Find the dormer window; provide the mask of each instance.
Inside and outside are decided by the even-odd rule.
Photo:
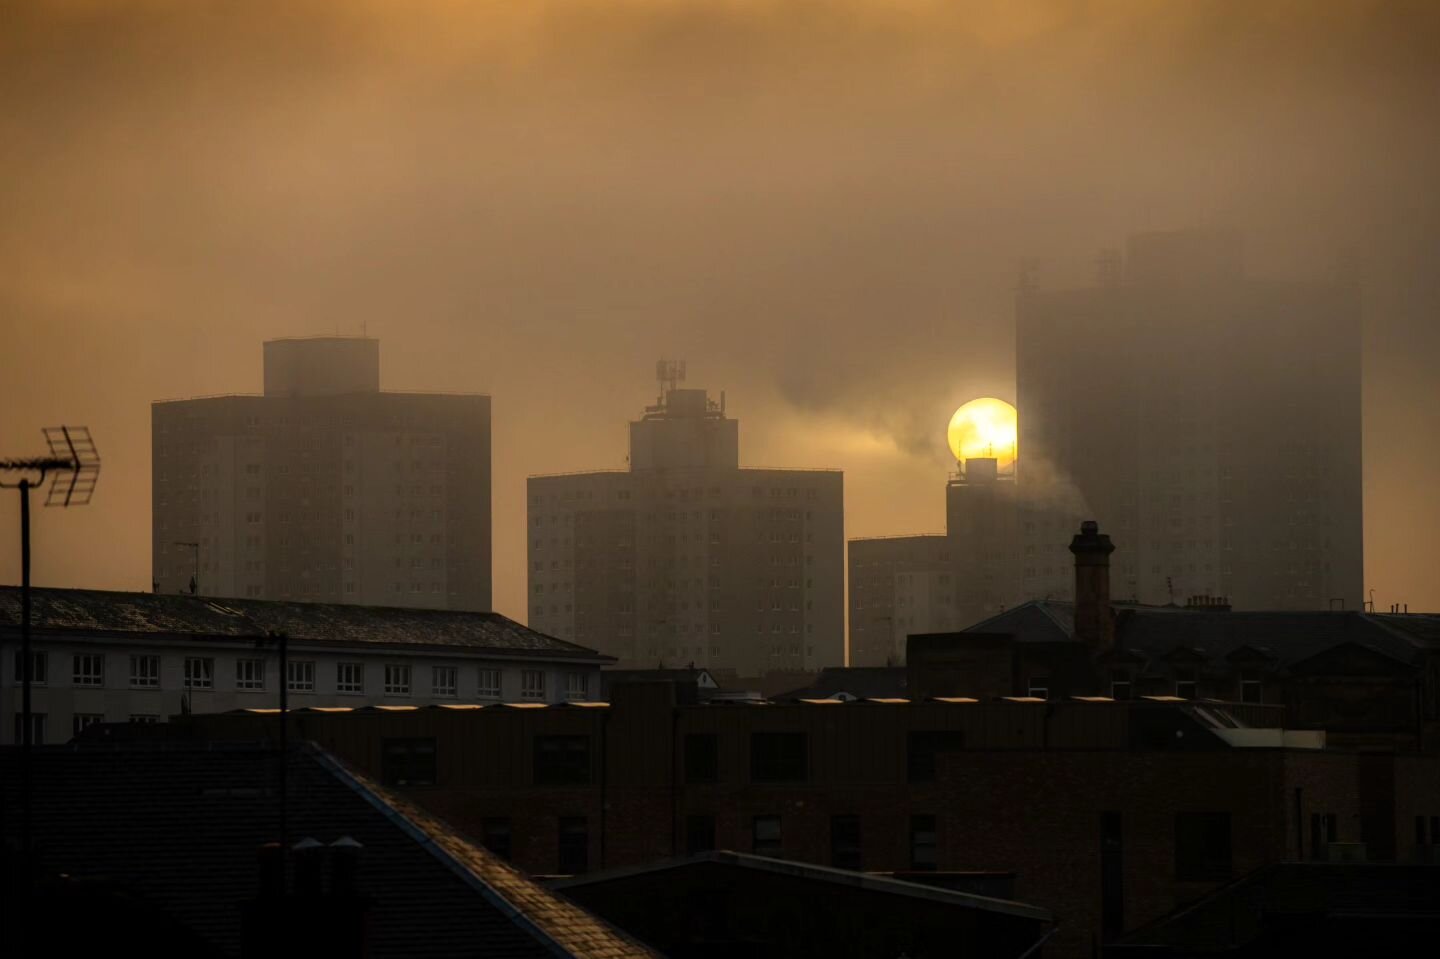
[[[1194,699],[1197,695],[1197,687],[1196,670],[1192,667],[1177,667],[1174,672],[1175,678],[1175,697],[1183,699]]]

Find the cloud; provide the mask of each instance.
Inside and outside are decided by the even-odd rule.
[[[904,454],[889,485],[925,490],[944,461],[943,418],[974,394],[1013,395],[1010,293],[1020,257],[1040,257],[1046,283],[1085,279],[1094,251],[1137,229],[1224,222],[1246,231],[1257,272],[1314,272],[1353,248],[1369,301],[1375,475],[1440,479],[1440,461],[1400,441],[1429,428],[1410,396],[1431,389],[1440,337],[1429,322],[1440,302],[1431,261],[1440,231],[1440,125],[1434,116],[1440,8],[1424,2],[1054,2],[842,0],[538,0],[531,2],[88,2],[12,5],[0,42],[0,320],[21,364],[0,422],[11,435],[53,420],[58,393],[41,378],[59,370],[129,417],[112,425],[131,489],[145,489],[145,405],[155,397],[255,388],[261,337],[362,328],[383,336],[389,384],[496,394],[498,476],[621,461],[624,419],[650,398],[647,372],[657,355],[681,356],[744,412],[747,449],[781,462],[792,412],[882,436]],[[132,509],[107,548],[71,567],[85,577],[146,581],[146,520]],[[855,528],[928,525],[869,478],[852,487]],[[64,366],[47,358],[83,341],[130,346],[125,369],[89,353]],[[522,532],[497,523],[497,570],[517,564]],[[519,479],[497,481],[496,516],[520,509]],[[524,569],[496,591],[519,609]],[[549,432],[562,417],[582,440],[558,444]],[[1379,537],[1407,522],[1381,505]]]

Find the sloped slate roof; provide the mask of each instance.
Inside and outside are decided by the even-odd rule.
[[[1380,615],[1349,611],[1235,611],[1115,604],[1117,646],[1157,659],[1182,649],[1195,650],[1212,663],[1246,646],[1270,656],[1278,665],[1287,666],[1341,645],[1353,644],[1407,664],[1414,662],[1421,649],[1440,646],[1440,617],[1422,614]],[[1035,600],[1006,611],[968,628],[965,632],[1010,633],[1020,643],[1051,643],[1073,641],[1073,603]]]
[[[718,866],[735,871],[734,883],[744,883],[743,871],[768,872],[817,883],[856,887],[879,893],[927,900],[954,907],[1002,914],[1047,923],[1053,921],[1053,914],[1045,908],[1013,900],[1004,900],[937,886],[906,881],[887,876],[725,850],[698,853],[682,858],[664,859],[636,866],[620,867],[600,872],[551,881],[550,886],[557,889],[577,889],[609,883],[640,875]]]
[[[239,955],[241,904],[258,893],[257,846],[276,838],[276,758],[273,752],[246,746],[134,744],[36,749],[33,766],[35,835],[44,870],[84,879],[105,879],[134,891],[228,954]],[[316,747],[303,743],[289,755],[289,843],[308,836],[327,844],[347,835],[364,846],[359,891],[372,898],[370,955],[376,959],[391,957],[497,957],[513,959],[560,955],[591,959],[649,958],[654,955],[590,914],[542,889],[490,855],[353,776]],[[5,835],[11,839],[17,824],[16,749],[0,750]]]
[[[563,954],[581,959],[663,959],[659,954],[560,895],[538,884],[476,843],[459,834],[441,820],[401,797],[377,787],[357,774],[351,773],[363,786],[424,834],[439,855],[492,891],[559,948]]]
[[[366,643],[393,646],[443,646],[612,661],[596,651],[532,630],[498,613],[207,597],[176,594],[137,593],[74,589],[32,589],[32,625],[38,630],[119,634],[175,635],[193,637],[258,637],[283,632],[293,641],[345,644]],[[19,587],[0,585],[0,628],[19,628],[22,613]]]

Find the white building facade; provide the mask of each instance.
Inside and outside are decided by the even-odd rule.
[[[601,695],[600,668],[615,661],[592,650],[541,634],[494,613],[209,599],[203,597],[55,589],[32,590],[32,720],[36,743],[64,743],[89,725],[102,722],[163,722],[177,714],[277,707],[283,683],[290,708],[511,702],[549,704],[597,699]],[[7,718],[0,730],[0,744],[20,741],[22,724],[20,589],[0,589],[0,713]],[[279,633],[286,635],[287,665],[282,675]]]

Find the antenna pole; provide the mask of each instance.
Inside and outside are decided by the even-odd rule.
[[[43,505],[61,507],[87,504],[92,498],[101,465],[100,458],[87,428],[59,426],[41,429],[49,447],[49,456],[0,459],[0,487],[17,489],[20,493],[21,545],[21,660],[18,672],[22,685],[22,707],[20,715],[21,847],[21,888],[28,893],[32,882],[33,822],[32,753],[35,737],[35,718],[32,706],[33,666],[30,492],[50,477],[51,483]],[[12,482],[4,474],[19,473],[18,479]]]
[[[31,768],[33,741],[32,683],[33,663],[31,628],[31,576],[30,483],[27,477],[19,481],[21,528],[22,623],[22,751],[21,774],[22,809],[21,833],[22,837],[22,887],[28,890],[31,876],[32,836],[32,807]]]

